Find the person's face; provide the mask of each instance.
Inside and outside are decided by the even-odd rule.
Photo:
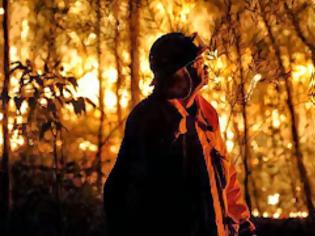
[[[169,78],[169,82],[167,87],[166,92],[168,98],[182,98],[187,97],[189,93],[191,93],[193,86],[192,78],[191,78],[190,74],[185,67],[182,67],[182,68],[178,70]]]
[[[208,68],[205,63],[204,57],[200,54],[195,60],[183,67],[176,71],[169,79],[169,83],[167,87],[166,92],[168,98],[187,98],[189,94],[191,95],[199,91],[203,86],[207,84],[209,79]]]
[[[200,88],[207,84],[209,80],[208,66],[205,63],[205,59],[201,56],[196,59],[192,65],[192,67],[195,71],[195,77],[197,78],[193,78],[194,88]]]

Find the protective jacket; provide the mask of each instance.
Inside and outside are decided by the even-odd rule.
[[[191,108],[185,109],[177,99],[166,100],[153,93],[137,105],[129,115],[126,124],[124,137],[121,144],[116,162],[105,184],[104,191],[104,205],[109,236],[137,235],[144,236],[167,235],[190,236],[217,236],[238,235],[239,225],[246,225],[249,231],[253,231],[255,226],[249,221],[250,214],[241,192],[234,166],[229,159],[221,136],[217,112],[201,95],[197,95]]]

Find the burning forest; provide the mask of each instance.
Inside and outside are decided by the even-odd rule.
[[[0,129],[1,162],[0,177],[0,235],[106,235],[107,227],[103,206],[103,188],[117,160],[126,131],[126,124],[131,111],[142,101],[153,93],[152,79],[157,75],[152,72],[149,56],[151,46],[160,37],[171,32],[180,32],[185,35],[192,35],[196,32],[207,48],[207,55],[204,59],[209,79],[199,92],[217,112],[220,126],[220,132],[229,160],[235,167],[242,194],[256,228],[258,235],[314,235],[315,206],[315,2],[311,0],[240,0],[173,0],[1,0],[0,17],[2,24],[0,63],[1,92]]]

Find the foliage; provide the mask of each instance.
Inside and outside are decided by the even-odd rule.
[[[13,199],[15,203],[12,210],[9,235],[81,235],[104,235],[104,217],[102,211],[102,203],[93,187],[87,182],[82,182],[80,177],[84,171],[75,163],[68,163],[61,173],[62,178],[61,187],[61,200],[59,203],[54,196],[52,184],[54,180],[53,175],[53,169],[45,166],[36,166],[26,165],[21,162],[16,162],[12,168],[12,172],[14,181],[13,186]]]
[[[10,71],[21,74],[19,75],[17,91],[18,90],[13,99],[19,116],[23,113],[27,118],[26,122],[18,123],[16,118],[15,120],[15,128],[21,131],[21,134],[28,137],[30,142],[33,133],[39,134],[39,138],[43,138],[45,133],[49,130],[55,136],[64,127],[61,121],[62,111],[69,103],[73,107],[75,114],[80,115],[86,111],[86,103],[94,104],[90,99],[82,97],[74,97],[73,91],[77,89],[78,85],[76,78],[62,75],[62,66],[59,71],[57,63],[52,70],[45,63],[43,73],[35,72],[31,62],[27,61],[25,65],[20,62],[14,62],[15,67]],[[22,102],[26,102],[27,106],[22,112]],[[34,129],[28,130],[27,126]]]

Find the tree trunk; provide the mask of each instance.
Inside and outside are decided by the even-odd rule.
[[[245,199],[248,206],[251,212],[251,200],[249,190],[249,184],[250,170],[249,165],[250,153],[249,138],[248,131],[249,131],[247,114],[246,107],[246,102],[245,97],[246,99],[245,83],[244,72],[242,64],[241,44],[241,40],[240,35],[236,35],[235,29],[234,31],[233,29],[236,40],[236,47],[238,62],[239,73],[240,81],[241,103],[241,110],[243,121],[244,132],[243,137],[243,161],[245,173],[244,180]]]
[[[119,53],[119,46],[120,38],[118,14],[119,10],[119,4],[116,4],[114,10],[114,16],[116,20],[116,22],[114,32],[114,46],[113,50],[114,52],[115,64],[117,72],[117,76],[116,91],[115,91],[117,99],[117,120],[119,124],[121,123],[122,119],[122,108],[120,104],[121,96],[120,91],[122,83],[123,76],[122,74],[122,70],[121,61]],[[123,131],[122,126],[120,126],[119,130],[122,134]]]
[[[297,35],[304,44],[308,47],[311,52],[311,57],[314,67],[315,65],[315,44],[313,43],[309,40],[307,38],[303,32],[302,28],[296,15],[289,7],[286,2],[284,4],[287,16],[288,15],[291,22]]]
[[[104,87],[102,75],[101,70],[101,0],[97,0],[96,5],[96,29],[97,43],[97,47],[96,49],[98,65],[97,70],[99,85],[99,101],[100,117],[99,121],[98,138],[98,149],[96,155],[97,181],[97,188],[99,193],[101,193],[102,189],[102,145],[104,137],[104,123],[105,119],[104,106]]]
[[[304,199],[300,199],[299,197],[296,189],[299,184],[299,180],[295,178],[295,176],[296,172],[295,164],[295,160],[291,158],[288,163],[288,168],[287,172],[290,177],[291,181],[290,182],[291,189],[293,198],[295,199],[295,206],[297,210],[301,202],[303,203],[301,204],[305,204],[305,200]],[[292,53],[290,49],[290,47],[288,51],[289,55],[289,58],[290,66],[289,70],[292,71],[292,65],[293,61],[292,57]],[[295,174],[293,174],[291,173],[295,173]]]
[[[140,22],[140,0],[129,0],[128,4],[129,10],[129,22],[130,44],[130,75],[131,105],[131,110],[140,100],[139,77],[140,75],[140,68],[139,45]]]
[[[57,129],[54,134],[53,132],[53,137],[52,144],[53,148],[54,168],[53,167],[54,173],[54,181],[55,186],[54,191],[55,197],[58,204],[58,217],[57,221],[59,230],[62,232],[63,232],[63,222],[62,218],[63,216],[62,212],[61,195],[61,179],[60,166],[60,162],[58,156],[58,149],[57,145],[58,135],[59,131]]]
[[[236,20],[237,20],[236,24],[233,24],[232,15],[231,8],[232,10],[232,0],[228,0],[226,8],[226,17],[227,23],[231,29],[232,34],[235,39],[235,45],[237,56],[237,61],[240,81],[241,109],[244,131],[242,143],[242,153],[244,169],[245,172],[244,181],[245,200],[248,206],[250,211],[252,207],[250,194],[249,191],[249,184],[250,172],[249,163],[250,155],[249,137],[248,133],[249,129],[248,122],[246,107],[246,95],[245,86],[244,69],[242,64],[241,41],[241,35],[235,27],[230,27],[233,25],[240,25],[239,18],[239,14],[236,15]]]
[[[7,222],[9,213],[10,205],[10,182],[9,174],[10,149],[9,137],[8,120],[8,106],[9,98],[8,94],[10,81],[10,72],[9,44],[9,14],[8,16],[9,0],[2,0],[2,6],[4,10],[3,21],[3,36],[4,44],[3,51],[4,55],[3,60],[3,70],[4,74],[2,94],[1,93],[2,103],[2,110],[3,116],[2,125],[3,137],[2,156],[1,169],[0,202],[1,206],[0,213],[0,221],[4,223]]]
[[[272,30],[272,25],[268,22],[266,14],[260,0],[258,1],[260,10],[265,26],[267,30],[269,39],[270,39],[281,74],[281,78],[284,80],[286,93],[287,93],[287,98],[286,102],[291,120],[291,132],[293,144],[293,153],[296,158],[298,171],[299,171],[305,194],[307,207],[309,212],[309,216],[311,220],[315,221],[315,211],[314,204],[312,201],[312,194],[310,180],[309,180],[305,166],[303,162],[303,156],[300,147],[299,136],[297,126],[297,122],[295,110],[293,103],[292,88],[289,80],[289,76],[286,75],[286,71],[281,58],[281,54],[279,46],[277,44],[275,36]]]

